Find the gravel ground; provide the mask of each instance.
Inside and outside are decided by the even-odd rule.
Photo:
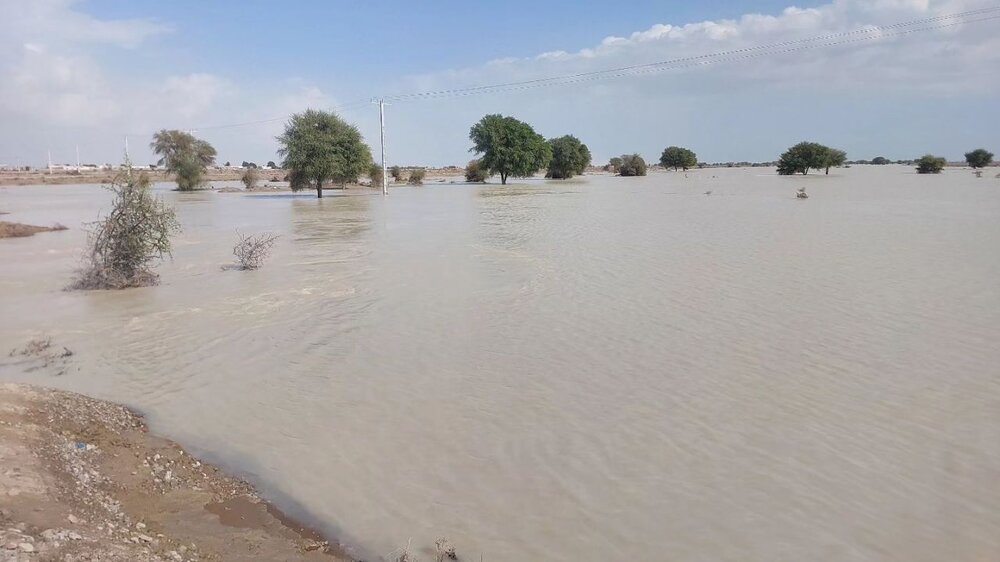
[[[190,456],[176,444],[148,433],[141,417],[122,406],[70,393],[23,385],[0,384],[0,562],[27,561],[329,561],[352,560],[345,549],[290,519],[259,497],[250,485]]]

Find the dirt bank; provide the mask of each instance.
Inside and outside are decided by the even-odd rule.
[[[215,467],[196,460],[174,443],[148,433],[141,417],[121,406],[75,394],[24,385],[0,384],[0,561],[96,560],[107,561],[335,561],[352,560],[341,547],[328,543],[316,532],[300,525],[263,501],[247,483],[225,475]]]
[[[0,221],[0,239],[6,238],[25,237],[31,236],[40,232],[49,232],[54,231],[67,230],[67,227],[57,224],[50,227],[37,226],[4,221]]]

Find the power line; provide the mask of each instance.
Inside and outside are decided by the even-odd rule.
[[[487,85],[385,96],[386,101],[400,102],[434,98],[467,96],[485,93],[497,93],[557,85],[562,85],[700,66],[722,62],[751,59],[767,55],[782,54],[875,40],[946,28],[964,24],[978,23],[998,19],[1000,15],[974,19],[949,20],[1000,13],[1000,6],[914,20],[883,26],[868,26],[861,29],[809,38],[723,51],[714,53],[566,75]],[[921,25],[925,27],[904,29]]]
[[[757,58],[770,55],[777,55],[864,42],[1000,19],[1000,6],[984,8],[912,20],[895,24],[866,26],[859,29],[788,41],[640,64],[565,75],[486,85],[408,93],[381,97],[384,102],[403,102],[507,92],[640,75]],[[279,117],[243,122],[188,128],[195,131],[218,130],[263,124],[286,120],[291,115],[284,115]],[[336,106],[329,109],[339,112],[346,112],[368,105],[373,98],[365,98]],[[151,133],[130,133],[126,136],[147,136]]]

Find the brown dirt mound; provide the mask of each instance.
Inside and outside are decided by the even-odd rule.
[[[0,221],[0,239],[4,238],[27,237],[40,232],[46,232],[67,230],[67,227],[58,223],[50,227],[44,227],[4,221]]]

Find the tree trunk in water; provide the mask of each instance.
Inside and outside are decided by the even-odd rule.
[[[316,186],[317,194],[317,198],[321,198],[323,197],[322,192],[322,180],[317,180],[317,188]]]
[[[828,167],[830,166],[826,167],[825,174],[828,175],[829,175],[829,173],[830,167]]]
[[[507,175],[506,173],[502,172],[501,173],[501,181],[502,185],[506,185]]]

